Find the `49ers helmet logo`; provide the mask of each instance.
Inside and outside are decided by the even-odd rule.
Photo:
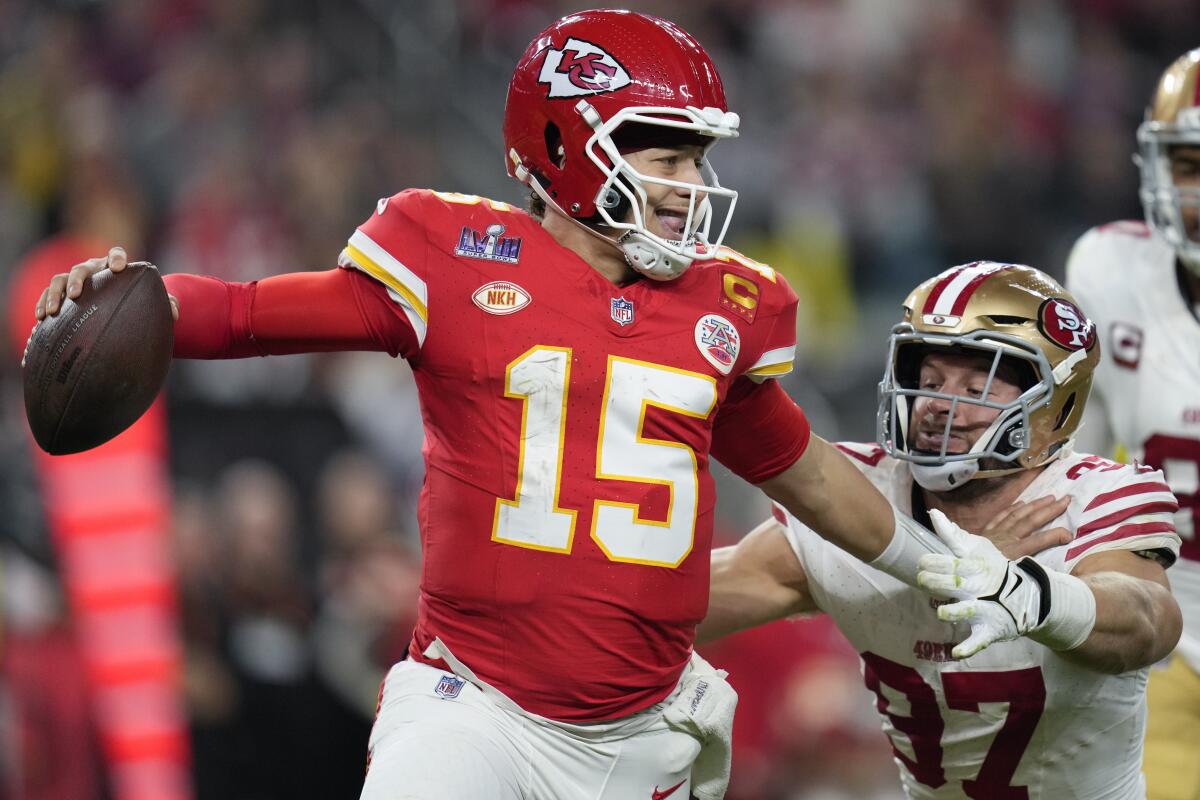
[[[1067,350],[1091,350],[1096,341],[1095,326],[1076,305],[1062,298],[1051,298],[1044,301],[1039,309],[1038,326],[1042,333],[1055,344]]]
[[[627,72],[614,57],[598,46],[582,40],[570,38],[561,49],[550,49],[547,53],[538,77],[538,82],[549,86],[548,98],[556,98],[583,96],[614,91],[630,84],[631,80]]]

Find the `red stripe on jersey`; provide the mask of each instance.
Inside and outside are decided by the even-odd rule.
[[[126,585],[96,589],[83,589],[78,592],[79,599],[90,607],[97,610],[108,611],[149,604],[169,604],[174,602],[175,589],[173,580],[164,580],[148,579],[140,585]]]
[[[961,316],[970,298],[978,287],[986,280],[993,275],[1007,270],[1009,267],[1002,267],[998,269],[989,269],[982,272],[967,283],[960,292],[950,312],[950,316]]]
[[[89,668],[89,675],[92,680],[111,687],[119,684],[144,683],[156,680],[170,680],[174,686],[174,677],[181,671],[182,659],[177,657],[164,657],[117,663],[101,663]]]
[[[1172,522],[1150,522],[1125,525],[1118,528],[1110,533],[1087,542],[1083,542],[1068,549],[1064,558],[1069,561],[1081,553],[1097,545],[1118,539],[1157,533],[1175,533],[1175,528]]]
[[[1079,527],[1076,532],[1076,539],[1080,538],[1088,534],[1111,526],[1137,515],[1158,512],[1175,513],[1178,509],[1178,503],[1174,501],[1158,501],[1120,510],[1099,518]]]
[[[121,759],[127,761],[140,761],[162,759],[184,759],[188,757],[189,742],[184,735],[165,731],[159,731],[141,734],[125,735],[113,740],[111,744],[112,751]]]
[[[1098,495],[1085,507],[1084,513],[1112,501],[1137,494],[1153,492],[1166,492],[1170,494],[1171,490],[1165,483],[1157,482],[1145,482],[1122,487],[1112,491]]]
[[[928,297],[922,312],[924,314],[931,314],[939,298],[949,284],[964,270],[973,267],[980,262],[972,262],[972,263],[951,271],[944,276],[935,286],[933,290]]]
[[[778,503],[772,503],[771,506],[772,518],[782,525],[788,526],[787,513]]]
[[[880,447],[874,447],[869,455],[858,452],[840,443],[834,443],[835,447],[844,454],[867,465],[872,467],[877,466],[886,454],[884,450]]]

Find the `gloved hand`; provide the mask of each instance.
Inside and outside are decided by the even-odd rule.
[[[988,539],[966,532],[934,509],[930,514],[935,533],[951,550],[953,555],[928,554],[919,559],[918,585],[936,597],[959,601],[938,608],[938,617],[945,621],[970,623],[971,635],[951,651],[956,658],[966,658],[997,642],[1007,641],[1026,635],[1054,649],[1065,650],[1075,648],[1086,639],[1095,623],[1095,597],[1085,583],[1070,575],[1046,570],[1034,559],[1026,557],[1016,562],[1009,561]]]

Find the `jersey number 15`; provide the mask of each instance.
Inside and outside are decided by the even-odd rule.
[[[641,520],[637,504],[594,500],[590,536],[612,561],[671,567],[679,566],[692,550],[699,493],[696,453],[685,443],[646,438],[643,431],[647,408],[652,407],[699,419],[707,418],[717,402],[717,385],[713,377],[657,364],[609,355],[601,411],[596,466],[597,479],[665,485],[671,494],[666,521]],[[523,401],[516,493],[513,499],[497,499],[491,539],[506,544],[560,553],[571,552],[578,511],[559,506],[571,356],[571,348],[536,345],[507,365],[504,396]]]

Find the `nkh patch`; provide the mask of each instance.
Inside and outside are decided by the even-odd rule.
[[[434,690],[436,694],[445,699],[453,699],[457,697],[465,684],[465,680],[453,674],[445,674],[440,679]]]
[[[630,324],[634,321],[634,306],[633,302],[622,297],[610,298],[610,315],[612,320],[622,326]]]
[[[722,374],[728,375],[737,359],[740,349],[740,334],[734,325],[728,320],[716,314],[707,314],[699,319],[695,327],[694,336],[696,344],[702,355]]]
[[[472,301],[481,309],[491,314],[498,315],[507,315],[517,312],[529,305],[532,300],[531,295],[519,285],[510,282],[496,281],[480,286],[472,295]]]
[[[522,242],[521,237],[504,237],[505,226],[497,223],[487,227],[482,234],[468,226],[462,228],[459,242],[455,250],[457,256],[515,264],[519,261]]]

